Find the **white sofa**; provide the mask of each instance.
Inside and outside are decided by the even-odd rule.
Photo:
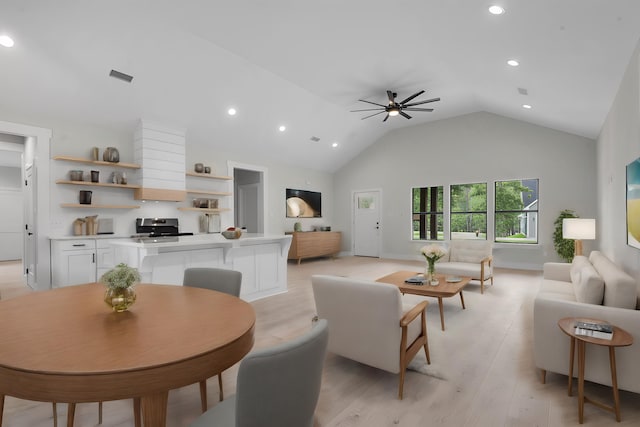
[[[448,245],[447,255],[438,260],[435,265],[436,274],[454,275],[471,277],[472,279],[480,281],[481,289],[482,294],[484,291],[484,284],[488,279],[493,286],[492,251],[492,242],[484,240],[451,240]]]
[[[620,347],[615,350],[616,359],[618,388],[640,394],[640,313],[638,299],[640,290],[635,280],[598,251],[592,251],[588,259],[583,256],[576,256],[572,263],[545,263],[543,269],[543,280],[534,302],[534,358],[536,367],[541,369],[543,384],[547,370],[567,376],[569,369],[570,338],[558,328],[558,320],[565,317],[583,317],[603,320],[626,330],[634,337],[634,345],[627,347]],[[611,386],[611,377],[608,349],[602,346],[586,345],[585,380]]]

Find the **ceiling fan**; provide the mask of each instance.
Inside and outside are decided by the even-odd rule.
[[[419,111],[432,112],[433,108],[415,108],[415,106],[432,102],[440,101],[440,98],[434,98],[424,101],[409,103],[407,103],[425,92],[424,89],[412,95],[400,102],[396,102],[395,100],[397,93],[387,90],[388,101],[388,105],[385,105],[361,99],[359,101],[375,105],[380,108],[376,108],[355,110],[351,110],[351,112],[374,111],[380,111],[362,118],[362,120],[384,113],[387,113],[383,121],[384,122],[391,116],[401,115],[407,119],[413,118],[404,111]]]

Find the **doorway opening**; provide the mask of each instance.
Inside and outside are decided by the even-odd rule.
[[[14,239],[18,239],[22,262],[23,280],[31,289],[38,290],[50,289],[50,254],[48,236],[50,227],[49,220],[49,191],[50,185],[49,178],[50,138],[52,132],[48,129],[0,121],[0,140],[4,142],[3,158],[8,158],[12,155],[4,155],[10,150],[19,152],[20,160],[19,164],[20,176],[19,185],[20,191],[14,191],[13,198],[19,198],[20,202],[16,200],[14,205],[22,208],[14,209],[12,223],[19,222],[19,234],[10,236]]]
[[[231,170],[234,181],[234,225],[241,227],[246,227],[247,233],[257,233],[264,234],[267,232],[266,228],[267,196],[266,198],[267,169],[259,166],[229,162],[229,169]]]

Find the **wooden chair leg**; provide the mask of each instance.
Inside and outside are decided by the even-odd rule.
[[[223,401],[224,397],[223,392],[222,373],[221,371],[218,375],[219,389],[219,401]]]
[[[206,380],[204,380],[199,383],[200,387],[201,407],[203,413],[207,411],[207,397]]]
[[[74,423],[75,413],[75,403],[70,403],[68,404],[67,423],[67,427],[73,427]]]
[[[541,369],[541,380],[542,384],[546,384],[546,372],[548,372],[544,369]]]
[[[141,398],[137,397],[133,399],[134,405],[134,423],[135,427],[142,427],[141,412]]]
[[[57,411],[57,406],[56,402],[52,402],[52,410],[54,425],[54,427],[57,427],[57,418],[58,420]]]
[[[5,397],[4,395],[0,394],[0,426],[2,425],[3,413]]]
[[[98,419],[98,424],[102,424],[103,418],[102,419],[103,411],[103,402],[101,401],[99,402]]]

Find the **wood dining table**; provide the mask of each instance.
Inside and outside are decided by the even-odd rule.
[[[192,384],[211,377],[240,361],[252,348],[254,341],[255,313],[251,305],[234,296],[206,289],[170,285],[140,284],[135,287],[137,301],[125,312],[115,313],[103,302],[105,286],[93,283],[33,293],[0,302],[0,423],[5,395],[36,401],[67,403],[78,403],[140,398],[144,426],[165,427],[169,390]]]

